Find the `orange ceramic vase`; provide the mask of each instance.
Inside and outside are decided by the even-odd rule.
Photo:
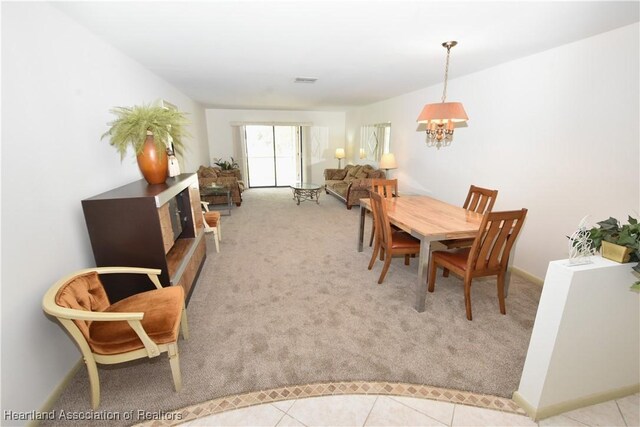
[[[158,152],[154,143],[154,139],[152,135],[147,135],[143,148],[142,153],[137,156],[137,162],[141,172],[146,181],[150,184],[160,184],[166,181],[168,170],[168,156],[164,153],[160,153]]]

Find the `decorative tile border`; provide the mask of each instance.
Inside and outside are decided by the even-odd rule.
[[[436,387],[403,383],[377,382],[333,382],[325,383],[283,387],[229,396],[215,399],[163,414],[163,419],[145,422],[135,425],[139,427],[158,427],[173,426],[199,418],[223,412],[255,405],[279,401],[331,395],[347,395],[354,394],[399,396],[421,398],[479,407],[513,413],[522,415],[526,415],[525,411],[511,399],[488,395]]]

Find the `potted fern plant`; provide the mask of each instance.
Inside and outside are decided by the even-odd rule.
[[[117,117],[109,123],[110,129],[102,135],[102,139],[110,138],[110,145],[114,146],[123,160],[130,146],[135,152],[139,168],[149,184],[165,183],[168,169],[167,149],[172,147],[176,153],[181,154],[184,146],[183,137],[187,136],[185,127],[188,123],[184,113],[177,110],[156,106],[144,105],[129,107],[116,107],[109,111]]]

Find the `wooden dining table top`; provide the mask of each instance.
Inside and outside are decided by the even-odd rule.
[[[428,196],[402,196],[389,199],[385,199],[387,204],[387,212],[390,222],[415,236],[436,237],[443,239],[451,239],[475,237],[482,221],[482,214],[470,211],[433,198]],[[371,210],[370,198],[360,200],[361,205]]]

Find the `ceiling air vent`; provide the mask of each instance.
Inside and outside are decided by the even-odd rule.
[[[302,83],[311,84],[315,83],[318,79],[317,78],[303,77],[296,77],[294,81],[294,83]]]

